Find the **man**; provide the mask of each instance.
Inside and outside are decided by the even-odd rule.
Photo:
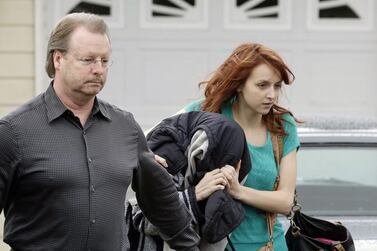
[[[184,206],[180,204],[174,185],[166,172],[156,164],[152,154],[148,151],[143,133],[131,114],[101,100],[96,97],[104,86],[111,61],[111,48],[107,26],[101,18],[93,14],[76,13],[68,15],[61,19],[50,35],[47,51],[46,72],[53,80],[45,93],[36,97],[15,111],[0,120],[0,203],[5,215],[4,241],[17,251],[32,250],[89,250],[118,251],[127,249],[125,232],[124,209],[125,194],[131,181],[147,217],[158,227],[169,244],[177,250],[197,250],[198,237],[193,233],[190,224],[191,219]]]

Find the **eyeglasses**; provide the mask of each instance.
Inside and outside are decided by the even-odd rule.
[[[93,66],[97,65],[97,62],[100,62],[101,67],[106,68],[106,69],[110,67],[113,63],[113,61],[108,59],[104,59],[86,58],[78,58],[77,61],[79,61],[81,65],[85,66],[89,66],[93,67]]]
[[[70,53],[65,50],[56,50],[58,51],[64,55],[71,54],[73,58],[77,61],[83,66],[90,67],[88,66],[93,67],[98,64],[96,63],[99,62],[100,62],[101,67],[107,69],[113,64],[113,61],[107,58],[101,58],[97,59],[98,57],[96,58],[91,56],[83,57],[77,57]]]

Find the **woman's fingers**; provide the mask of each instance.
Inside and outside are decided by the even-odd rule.
[[[235,179],[236,175],[236,171],[233,166],[227,165],[223,167],[222,166],[221,171],[224,175],[228,181],[228,182],[232,182]]]
[[[220,184],[224,186],[226,186],[228,182],[227,178],[225,176],[220,169],[215,169],[210,172],[206,173],[206,180],[214,185]]]

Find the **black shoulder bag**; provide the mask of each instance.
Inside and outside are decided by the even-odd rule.
[[[331,222],[306,215],[301,212],[301,207],[297,201],[297,191],[295,191],[294,202],[291,212],[288,218],[290,221],[290,226],[285,235],[287,245],[289,251],[319,251],[317,250],[326,251],[355,251],[354,243],[351,234],[345,226],[339,222]]]
[[[290,226],[285,236],[288,248],[289,251],[315,251],[319,250],[324,251],[355,251],[354,243],[351,234],[345,226],[339,222],[331,222],[306,215],[301,212],[301,206],[297,204],[296,195],[295,196],[295,202],[291,214],[288,218],[290,221]]]

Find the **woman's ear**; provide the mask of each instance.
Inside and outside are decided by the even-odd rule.
[[[236,90],[237,93],[241,93],[244,86],[244,84],[242,83],[240,84],[239,84]]]

